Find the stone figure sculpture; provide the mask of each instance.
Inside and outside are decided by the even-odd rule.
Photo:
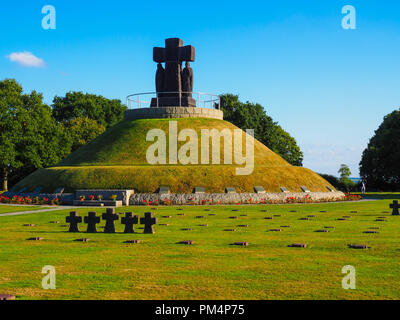
[[[182,106],[188,107],[189,106],[195,107],[196,103],[194,99],[191,98],[191,95],[182,95],[183,90],[184,91],[192,92],[193,86],[193,71],[190,67],[189,62],[195,61],[195,48],[192,46],[183,46],[183,40],[176,38],[165,39],[165,48],[154,47],[153,52],[153,60],[158,63],[158,66],[156,76],[156,84],[157,98],[153,99],[151,103],[151,107]],[[182,72],[182,62],[188,63]],[[165,68],[162,67],[161,63],[165,63]],[[185,91],[183,88],[185,85]]]
[[[185,68],[183,70],[181,75],[182,83],[182,88],[183,96],[192,97],[193,87],[193,70],[190,66],[190,62],[186,62]]]

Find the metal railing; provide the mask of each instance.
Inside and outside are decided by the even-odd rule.
[[[184,102],[187,101],[189,95],[195,101],[196,107],[203,108],[216,109],[220,110],[221,102],[221,97],[218,95],[208,93],[196,92],[164,92],[160,93],[152,92],[148,92],[144,93],[140,93],[134,94],[127,96],[126,101],[128,109],[135,109],[155,107],[163,107],[162,98],[177,98],[178,100],[177,107],[184,106]]]

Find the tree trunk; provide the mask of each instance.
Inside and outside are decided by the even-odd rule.
[[[7,168],[4,168],[3,171],[3,184],[2,182],[3,187],[2,190],[4,191],[8,191],[8,173]]]

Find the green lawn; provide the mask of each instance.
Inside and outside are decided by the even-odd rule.
[[[42,209],[46,209],[49,207],[43,208],[45,207],[31,206],[16,206],[0,205],[0,215],[6,213],[20,212],[27,211],[38,210]]]
[[[178,211],[176,207],[160,207],[154,212],[161,223],[171,224],[167,226],[157,225],[155,235],[133,234],[71,234],[63,224],[68,211],[47,212],[23,216],[0,217],[0,293],[16,294],[18,299],[400,299],[400,270],[399,265],[400,243],[400,217],[393,217],[388,211],[389,200],[354,203],[333,203],[329,204],[209,207],[184,207],[184,211]],[[41,286],[41,268],[46,265],[54,265],[57,273],[57,290],[43,290]],[[357,290],[345,290],[341,288],[342,268],[346,265],[355,266],[357,274]],[[349,243],[370,245],[371,250],[354,250],[347,247]],[[135,207],[128,209],[141,216],[151,208]],[[290,243],[308,243],[309,249],[289,248]],[[250,247],[236,247],[228,245],[237,241],[249,241]],[[379,234],[364,234],[367,228],[380,226]],[[329,233],[314,232],[326,226],[337,227]],[[130,239],[140,239],[143,243],[129,245],[122,243]],[[183,240],[194,240],[195,244],[191,246],[175,244]],[[88,243],[73,242],[76,238],[88,237],[92,240]],[[279,232],[267,232],[273,228],[280,228],[285,225],[292,227]],[[44,237],[43,241],[25,241],[29,237]],[[298,219],[308,215],[317,215],[307,222]],[[387,222],[375,222],[378,216],[387,216]],[[353,216],[347,221],[335,220],[348,215]],[[264,220],[265,216],[282,215],[271,220]],[[122,233],[123,227],[118,220],[117,231]],[[36,224],[36,227],[22,227],[27,223]],[[80,209],[80,213],[83,217],[89,210]],[[236,228],[236,232],[223,231],[229,228]],[[193,228],[193,231],[182,231],[181,228]],[[55,220],[59,220],[62,224],[50,224]],[[239,216],[238,220],[228,219],[232,216]],[[248,228],[236,227],[247,224]],[[100,214],[105,209],[96,209]],[[196,219],[201,214],[205,219]],[[171,215],[170,219],[161,216]],[[129,211],[125,208],[117,211]],[[82,223],[81,230],[86,229]]]

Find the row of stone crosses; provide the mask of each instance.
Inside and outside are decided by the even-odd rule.
[[[157,220],[151,212],[146,212],[144,218],[139,218],[139,216],[135,215],[131,212],[125,213],[125,217],[121,217],[121,223],[125,225],[124,233],[135,233],[134,225],[139,223],[145,226],[144,231],[145,234],[153,234],[155,233],[153,225],[157,224]],[[116,214],[113,208],[105,210],[107,212],[102,214],[102,219],[106,221],[104,233],[115,233],[115,221],[119,219],[119,214]],[[89,212],[87,217],[84,217],[84,221],[87,225],[87,233],[97,233],[96,224],[100,223],[100,216],[96,216],[96,212]],[[82,222],[82,217],[79,216],[76,211],[72,211],[70,215],[66,217],[66,222],[70,224],[69,232],[79,232],[78,224]]]

